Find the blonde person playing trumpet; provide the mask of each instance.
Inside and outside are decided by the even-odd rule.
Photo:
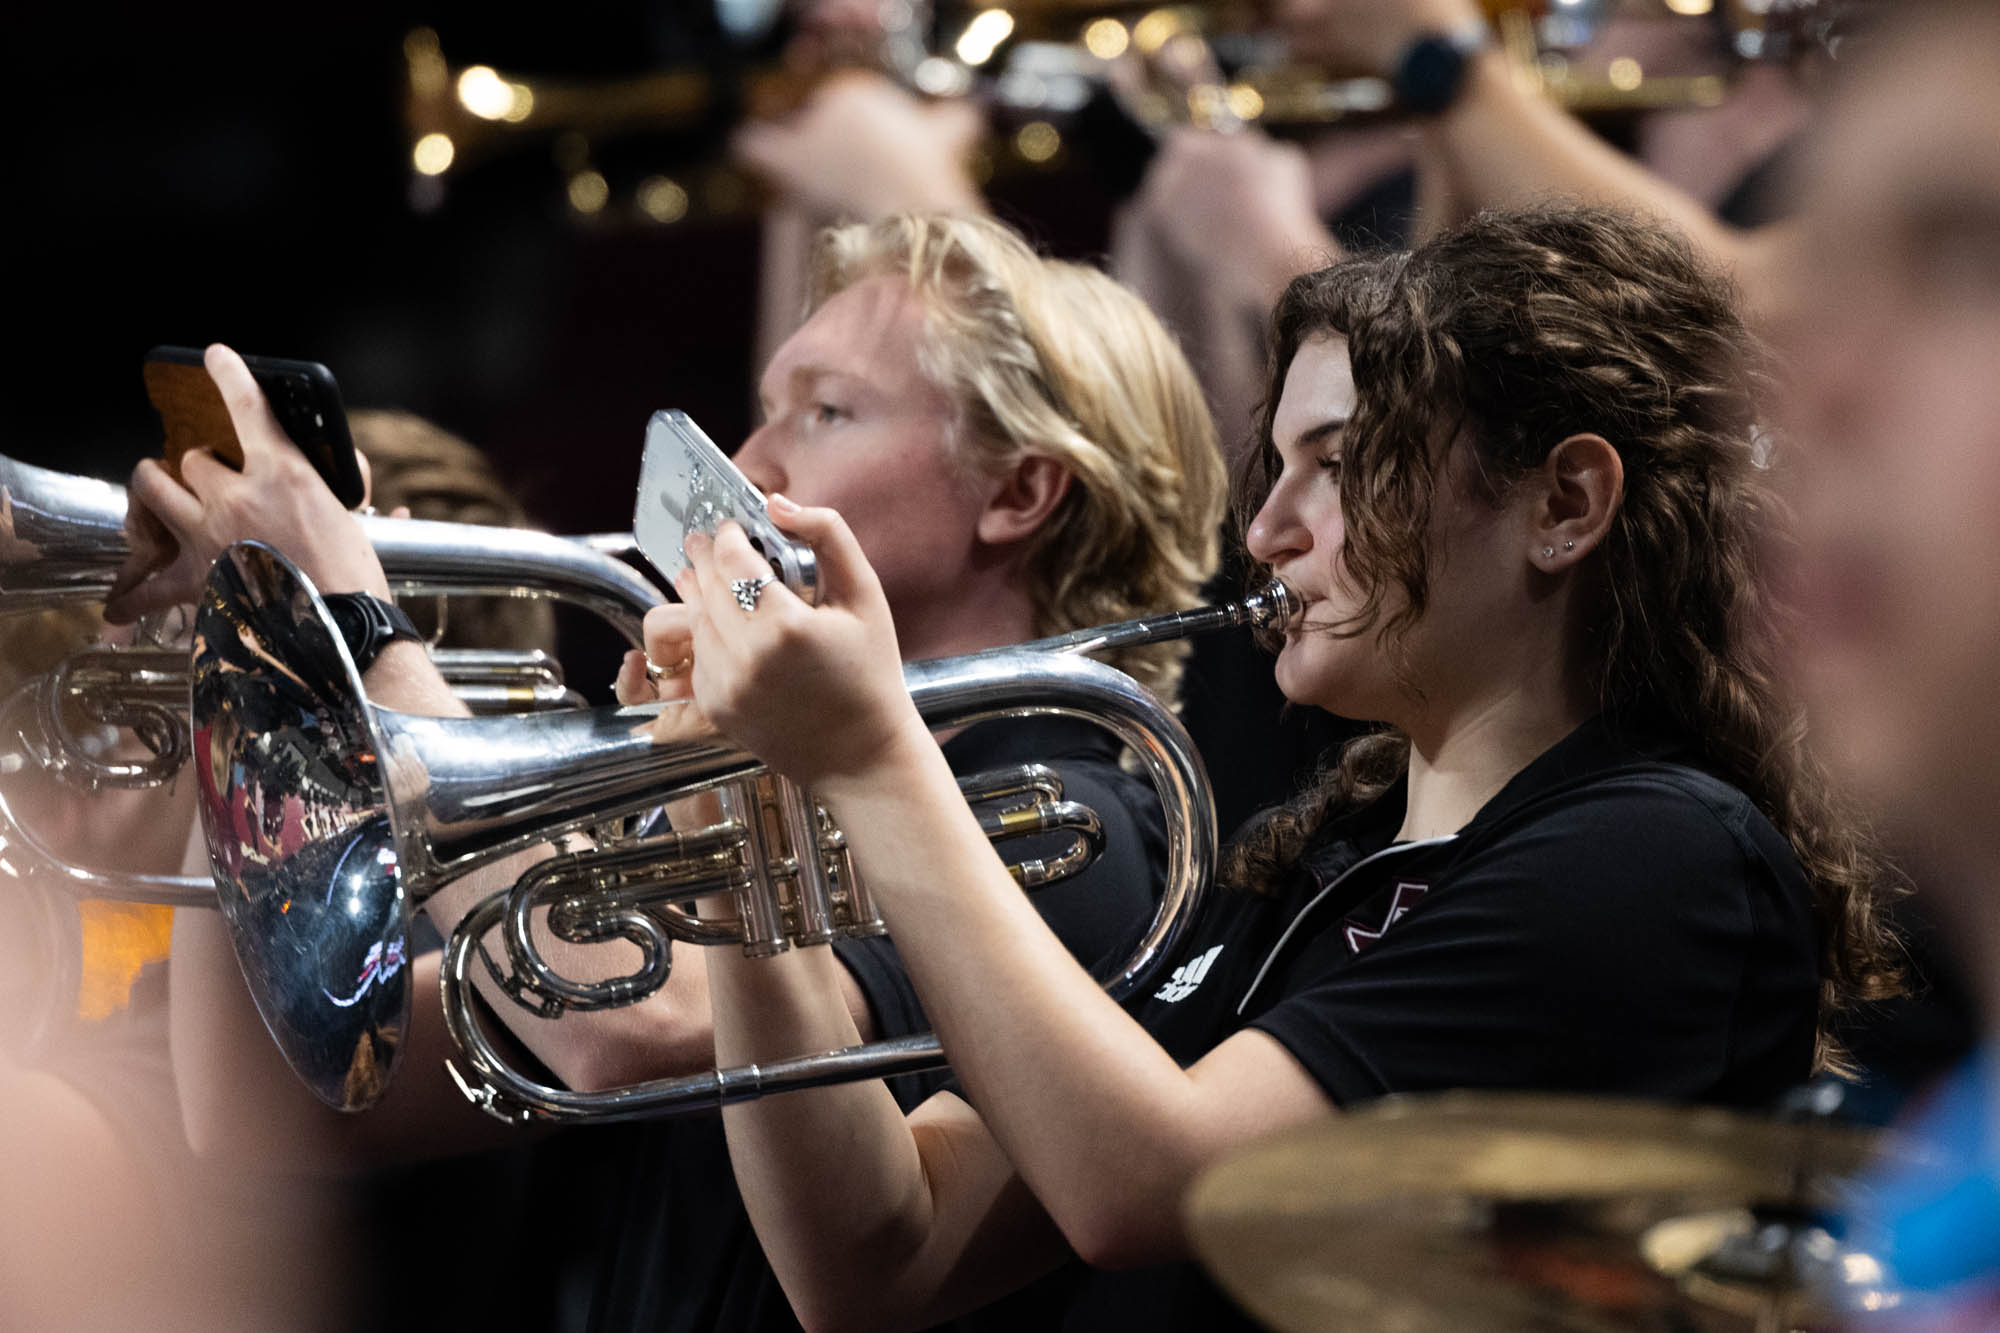
[[[1224,863],[1233,884],[1153,991],[1121,1010],[1047,932],[978,835],[902,686],[884,591],[841,514],[773,499],[772,514],[819,552],[825,596],[815,609],[772,585],[746,611],[731,587],[764,571],[739,530],[698,547],[669,621],[694,662],[683,686],[714,725],[815,791],[849,836],[960,1082],[907,1114],[878,1083],[814,1090],[727,1109],[730,1157],[760,1239],[802,1323],[816,1329],[926,1327],[1062,1269],[1044,1290],[1068,1327],[1216,1328],[1242,1321],[1189,1264],[1179,1199],[1198,1169],[1250,1138],[1388,1092],[1464,1086],[1552,1088],[1760,1106],[1832,1059],[1825,1018],[1884,979],[1885,939],[1874,913],[1874,861],[1830,809],[1767,674],[1757,564],[1764,484],[1753,461],[1751,352],[1725,286],[1657,227],[1601,212],[1491,213],[1411,254],[1352,261],[1294,280],[1276,309],[1272,398],[1243,494],[1250,552],[1290,583],[1305,608],[1285,636],[1276,678],[1293,701],[1383,722],[1318,787],[1255,826]],[[731,1063],[844,1045],[856,1038],[828,952],[809,948],[776,960],[711,960],[717,1053]]]
[[[1094,269],[1042,259],[1005,226],[985,220],[924,216],[829,230],[815,244],[810,315],[763,372],[763,421],[736,456],[754,483],[843,508],[878,569],[904,655],[948,655],[1192,604],[1214,564],[1225,484],[1213,425],[1184,357],[1139,300]],[[184,915],[175,939],[175,1056],[196,1145],[283,1165],[343,1166],[468,1149],[494,1140],[499,1127],[467,1106],[447,1077],[435,953],[412,961],[415,1013],[399,1079],[371,1114],[345,1118],[321,1108],[283,1068],[243,991],[221,922]],[[754,1326],[765,1308],[784,1312],[731,1192],[719,1131],[713,1122],[623,1132],[637,1158],[607,1152],[621,1196],[601,1203],[618,1219],[591,1316],[599,1327]],[[216,348],[208,357],[250,459],[241,476],[197,460],[184,487],[148,463],[133,478],[136,529],[158,519],[172,538],[147,541],[136,559],[127,614],[191,597],[209,561],[230,539],[262,538],[292,556],[324,592],[383,589],[374,555],[276,426],[235,355]],[[1033,761],[1056,767],[1070,797],[1096,808],[1109,833],[1105,855],[1089,871],[1030,900],[1087,964],[1127,946],[1151,911],[1163,841],[1157,803],[1143,782],[1121,770],[1115,745],[1090,727],[1042,721],[972,727],[949,741],[950,761],[972,770]],[[714,1060],[702,950],[680,949],[667,990],[629,1009],[545,1022],[499,999],[493,1013],[565,1085],[588,1090],[708,1068]],[[858,1029],[890,1037],[930,1026],[888,943],[843,944],[840,988]],[[365,677],[371,697],[406,711],[455,712],[450,695],[413,645],[394,644]],[[1171,695],[1186,646],[1162,643],[1119,654],[1114,663]],[[442,934],[496,886],[490,880],[449,885],[425,905]],[[630,970],[627,959],[550,941],[550,961],[581,979]],[[653,697],[644,660],[634,654],[618,682],[625,701]],[[649,649],[670,688],[681,655],[649,627]]]

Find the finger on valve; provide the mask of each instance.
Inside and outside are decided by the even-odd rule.
[[[634,649],[624,653],[614,684],[614,695],[621,706],[631,706],[655,701],[658,697],[649,673],[649,665],[644,652]]]
[[[691,656],[693,649],[692,609],[684,604],[662,604],[649,609],[642,623],[643,657],[649,661],[657,674],[678,663],[685,671],[685,659]]]

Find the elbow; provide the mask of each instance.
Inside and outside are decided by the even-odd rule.
[[[870,1226],[860,1226],[848,1232],[851,1243],[834,1251],[820,1251],[802,1266],[781,1266],[777,1274],[798,1322],[807,1333],[910,1333],[939,1324],[936,1303],[941,1293],[921,1274],[924,1231],[911,1212],[897,1212]]]
[[[879,1292],[856,1291],[845,1303],[826,1301],[813,1302],[793,1300],[793,1313],[804,1333],[913,1333],[933,1326],[939,1321],[908,1308],[886,1306]]]
[[[1061,1225],[1065,1238],[1081,1259],[1094,1269],[1119,1270],[1166,1262],[1184,1257],[1186,1247],[1176,1198],[1157,1203],[1114,1204],[1081,1210],[1078,1217]]]
[[[1181,1260],[1190,1254],[1182,1214],[1182,1202],[1202,1160],[1199,1154],[1182,1150],[1180,1145],[1158,1145],[1152,1152],[1140,1155],[1117,1172],[1098,1175],[1088,1182],[1077,1181],[1058,1198],[1053,1190],[1041,1195],[1043,1204],[1078,1257],[1095,1269],[1118,1270]]]
[[[794,1315],[804,1333],[895,1333],[927,1327],[937,1321],[915,1317],[894,1305],[891,1294],[880,1289],[848,1286],[838,1291],[787,1293]]]
[[[879,1315],[860,1310],[795,1303],[793,1311],[804,1333],[876,1333],[883,1328]]]
[[[260,1138],[251,1127],[232,1121],[231,1075],[236,1071],[217,1069],[192,1070],[178,1047],[171,1056],[175,1098],[182,1138],[192,1156],[203,1163],[240,1159],[245,1150],[245,1140]]]
[[[1115,1270],[1138,1267],[1155,1261],[1153,1249],[1139,1233],[1140,1227],[1107,1225],[1086,1231],[1080,1230],[1069,1236],[1071,1246],[1085,1263],[1094,1269]]]

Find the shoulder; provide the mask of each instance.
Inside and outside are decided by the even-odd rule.
[[[1745,794],[1721,778],[1686,765],[1648,760],[1632,763],[1553,788],[1485,827],[1469,830],[1462,859],[1470,864],[1521,861],[1544,864],[1560,878],[1616,872],[1619,876],[1652,879],[1698,871],[1794,875],[1800,872],[1789,845]]]
[[[1642,961],[1648,951],[1676,942],[1703,950],[1735,950],[1766,932],[1810,940],[1810,889],[1804,872],[1790,846],[1740,790],[1704,772],[1679,764],[1646,762],[1620,766],[1545,791],[1483,827],[1475,820],[1433,883],[1434,891],[1408,921],[1412,930],[1490,933],[1531,954],[1548,951],[1569,956],[1584,949],[1613,969]]]

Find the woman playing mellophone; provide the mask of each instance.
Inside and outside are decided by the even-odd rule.
[[[684,608],[650,620],[649,653],[694,665],[678,682],[717,726],[816,793],[847,834],[960,1080],[904,1118],[881,1084],[848,1084],[729,1108],[729,1151],[762,1243],[807,1327],[918,1327],[992,1301],[1073,1260],[1038,1291],[1075,1327],[1210,1327],[1235,1318],[1187,1260],[1179,1199],[1198,1170],[1247,1139],[1384,1093],[1458,1087],[1545,1088],[1760,1106],[1832,1059],[1829,1016],[1888,977],[1868,846],[1838,818],[1768,677],[1758,545],[1770,520],[1753,418],[1756,358],[1723,282],[1657,228],[1602,212],[1554,210],[1486,216],[1409,254],[1353,260],[1294,280],[1275,311],[1272,392],[1241,485],[1249,548],[1303,603],[1275,664],[1292,701],[1379,722],[1312,791],[1253,822],[1224,857],[1225,892],[1156,988],[1120,1009],[1049,934],[980,835],[904,690],[887,606],[838,514],[771,499],[777,522],[818,548],[825,593],[815,609],[775,585],[738,529],[692,545]],[[824,949],[709,963],[719,1061],[736,1065],[855,1041]]]

